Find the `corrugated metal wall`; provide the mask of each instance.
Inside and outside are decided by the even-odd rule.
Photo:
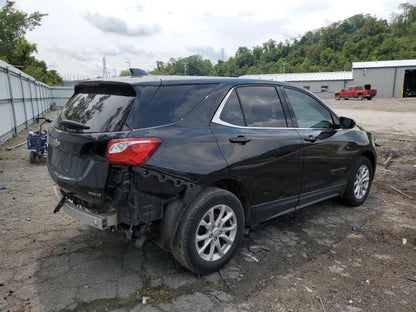
[[[350,84],[350,80],[340,81],[334,81],[293,81],[289,83],[291,83],[307,89],[313,93],[317,96],[322,99],[334,99],[334,92],[344,88]]]
[[[389,98],[394,97],[393,92],[395,85],[395,72],[396,68],[369,68],[367,69],[353,69],[354,85],[358,85],[363,86],[366,84],[371,84],[372,89],[377,89],[377,98]],[[395,96],[400,97],[399,93]]]
[[[57,107],[62,107],[65,103],[73,94],[73,87],[51,87],[37,81],[32,77],[22,72],[16,68],[0,60],[0,144],[22,129],[33,123],[35,118],[41,116],[45,113],[50,110],[52,103],[55,103]]]

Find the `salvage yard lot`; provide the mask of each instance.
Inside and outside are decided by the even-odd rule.
[[[62,213],[52,214],[55,204],[52,182],[48,175],[45,163],[30,164],[28,152],[24,146],[9,151],[5,148],[24,141],[25,130],[0,149],[0,187],[8,188],[0,193],[0,311],[269,311],[416,311],[416,99],[375,99],[371,101],[345,101],[325,100],[338,114],[354,118],[358,124],[373,132],[378,144],[378,166],[372,190],[365,204],[356,208],[345,207],[336,200],[326,201],[260,225],[245,237],[239,251],[230,264],[218,272],[207,276],[199,277],[181,268],[170,255],[159,249],[155,241],[148,241],[142,250],[135,249],[133,243],[125,240],[120,233],[101,232],[78,223]],[[55,118],[57,112],[50,112],[48,117]],[[142,304],[143,297],[148,297],[147,304]]]

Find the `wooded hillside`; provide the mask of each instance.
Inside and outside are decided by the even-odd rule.
[[[405,59],[416,59],[416,5],[406,3],[399,6],[401,13],[395,16],[389,21],[368,15],[359,14],[313,31],[309,31],[299,38],[278,42],[272,39],[260,46],[256,46],[251,49],[246,47],[239,47],[234,56],[225,61],[218,61],[216,65],[198,55],[185,58],[173,59],[166,63],[158,61],[154,74],[173,74],[183,75],[187,63],[187,75],[204,75],[208,74],[216,76],[239,76],[247,74],[257,74],[299,72],[336,71],[351,70],[352,62],[365,61]]]

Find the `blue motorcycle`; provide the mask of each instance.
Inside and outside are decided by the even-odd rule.
[[[42,128],[43,124],[52,122],[52,120],[43,117],[35,118],[35,122],[40,124],[39,130],[35,131],[30,131],[26,137],[27,143],[27,149],[31,150],[30,155],[30,163],[35,163],[37,159],[42,159],[45,152],[47,148],[47,131]]]

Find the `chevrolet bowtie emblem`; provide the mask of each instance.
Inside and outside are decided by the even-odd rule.
[[[58,147],[61,143],[59,140],[55,139],[54,139],[52,143],[54,145],[52,146]]]

